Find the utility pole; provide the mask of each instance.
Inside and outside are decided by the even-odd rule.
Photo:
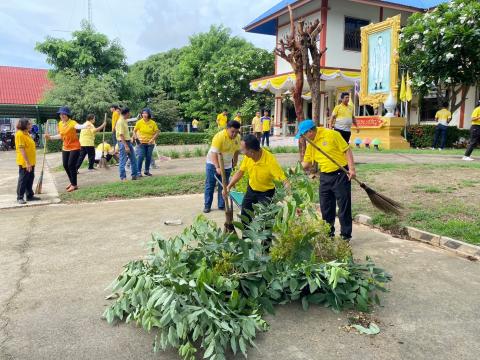
[[[88,0],[87,6],[88,8],[88,22],[91,27],[93,26],[92,13],[92,4],[91,0]]]

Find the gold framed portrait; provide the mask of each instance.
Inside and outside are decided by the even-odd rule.
[[[399,37],[401,16],[397,15],[379,23],[371,24],[361,28],[361,79],[359,99],[361,105],[370,105],[376,108],[387,99],[390,93],[396,98],[398,91],[398,57]]]

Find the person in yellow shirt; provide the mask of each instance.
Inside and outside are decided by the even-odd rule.
[[[113,105],[109,108],[112,113],[111,126],[112,124],[112,135],[113,135],[115,131],[115,127],[117,122],[121,115],[121,110],[119,106],[117,105]],[[115,146],[116,142],[116,137],[114,136],[112,136],[112,145]]]
[[[477,106],[472,113],[471,117],[470,140],[469,144],[464,155],[462,159],[466,161],[473,161],[474,159],[470,156],[477,145],[480,144],[480,99]]]
[[[127,157],[130,161],[130,165],[131,173],[132,180],[137,180],[139,173],[137,167],[137,161],[133,145],[131,141],[131,137],[127,121],[130,117],[130,111],[127,107],[121,110],[121,116],[117,122],[115,127],[116,133],[116,138],[119,145],[119,173],[121,181],[126,181],[126,173],[125,169],[127,161]]]
[[[269,146],[270,128],[271,119],[267,110],[264,110],[264,115],[261,119],[262,129],[262,134],[261,145],[264,146],[266,140],[267,147]]]
[[[94,170],[95,156],[95,149],[94,145],[95,139],[95,134],[100,131],[106,126],[106,121],[99,127],[95,128],[95,114],[89,114],[85,123],[86,128],[81,130],[79,139],[81,147],[80,153],[77,164],[77,172],[84,160],[88,153],[88,163],[89,161],[88,170],[90,171]]]
[[[252,131],[259,141],[261,140],[263,131],[261,120],[261,113],[258,111],[257,111],[255,116],[252,120],[252,124],[251,122],[252,127]]]
[[[235,116],[234,120],[240,123],[241,125],[242,123],[241,112],[237,112],[236,116]]]
[[[229,121],[226,126],[226,129],[220,130],[213,138],[211,146],[207,155],[206,164],[206,176],[204,198],[204,213],[209,213],[211,210],[215,188],[217,184],[217,179],[221,179],[221,170],[218,155],[221,152],[224,162],[224,167],[228,183],[232,168],[237,165],[238,158],[240,147],[240,124],[236,121]],[[225,205],[220,185],[218,185],[218,208],[222,211],[225,207]]]
[[[434,150],[438,142],[439,138],[441,138],[440,146],[439,150],[443,150],[445,146],[446,142],[447,133],[448,125],[452,119],[452,115],[448,108],[448,103],[446,102],[442,104],[442,109],[436,112],[435,119],[438,123],[435,129],[434,134],[434,138],[432,146],[432,150]]]
[[[192,132],[198,132],[199,120],[195,118],[192,121]]]
[[[226,127],[228,120],[228,112],[225,108],[222,113],[218,114],[217,117],[216,122],[219,129],[223,129]]]
[[[248,134],[241,140],[241,151],[244,156],[240,168],[234,175],[224,192],[224,197],[229,192],[242,177],[246,172],[249,178],[247,190],[242,203],[242,209],[241,214],[251,221],[251,214],[253,211],[253,205],[257,203],[263,203],[271,201],[275,192],[275,182],[284,182],[285,186],[289,186],[286,181],[286,175],[273,154],[266,150],[261,148],[259,140],[252,134]]]
[[[16,128],[17,130],[15,136],[16,162],[19,168],[19,175],[17,187],[17,203],[22,204],[27,204],[24,198],[26,193],[26,201],[33,201],[42,200],[38,197],[34,196],[33,186],[34,176],[35,178],[34,171],[36,163],[36,146],[34,141],[31,137],[29,133],[32,127],[32,124],[29,119],[23,118],[18,121]]]
[[[115,155],[115,151],[113,147],[106,141],[101,143],[96,147],[95,152],[95,164],[99,164],[100,161],[102,157],[102,154],[104,154],[106,161],[109,162],[113,157],[118,163],[118,156]]]
[[[300,122],[299,126],[299,130],[296,136],[297,139],[304,135],[307,138],[329,155],[341,165],[348,169],[349,175],[347,176],[338,166],[309,144],[307,145],[302,165],[304,169],[308,170],[312,167],[313,162],[317,162],[320,170],[320,206],[323,220],[329,224],[331,229],[330,234],[333,238],[335,234],[335,226],[336,209],[337,203],[339,208],[338,215],[341,227],[340,235],[345,241],[350,241],[352,234],[351,188],[351,179],[356,176],[353,154],[349,146],[339,132],[321,127],[317,127],[311,119]]]
[[[354,114],[353,106],[349,105],[350,99],[350,94],[347,92],[343,92],[340,97],[340,103],[336,105],[334,109],[329,123],[329,127],[339,132],[347,143],[349,143],[351,135],[351,129],[352,125],[355,125],[358,134],[359,130]]]
[[[141,178],[142,164],[145,158],[145,170],[144,174],[147,176],[153,176],[150,172],[150,168],[152,157],[153,150],[155,146],[155,142],[157,137],[160,132],[158,127],[155,121],[151,119],[152,115],[150,108],[146,108],[141,111],[142,119],[138,120],[134,128],[134,132],[137,139],[138,138],[140,143],[138,149],[138,172]]]

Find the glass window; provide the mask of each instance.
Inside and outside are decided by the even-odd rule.
[[[352,51],[361,51],[361,30],[360,32],[361,27],[368,25],[370,22],[367,20],[358,19],[349,17],[345,17],[345,24],[344,45],[344,49]]]

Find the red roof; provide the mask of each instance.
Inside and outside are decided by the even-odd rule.
[[[45,92],[53,86],[52,82],[48,80],[47,76],[48,70],[44,69],[25,68],[6,66],[0,66],[0,104],[14,104],[35,105],[39,103]]]

